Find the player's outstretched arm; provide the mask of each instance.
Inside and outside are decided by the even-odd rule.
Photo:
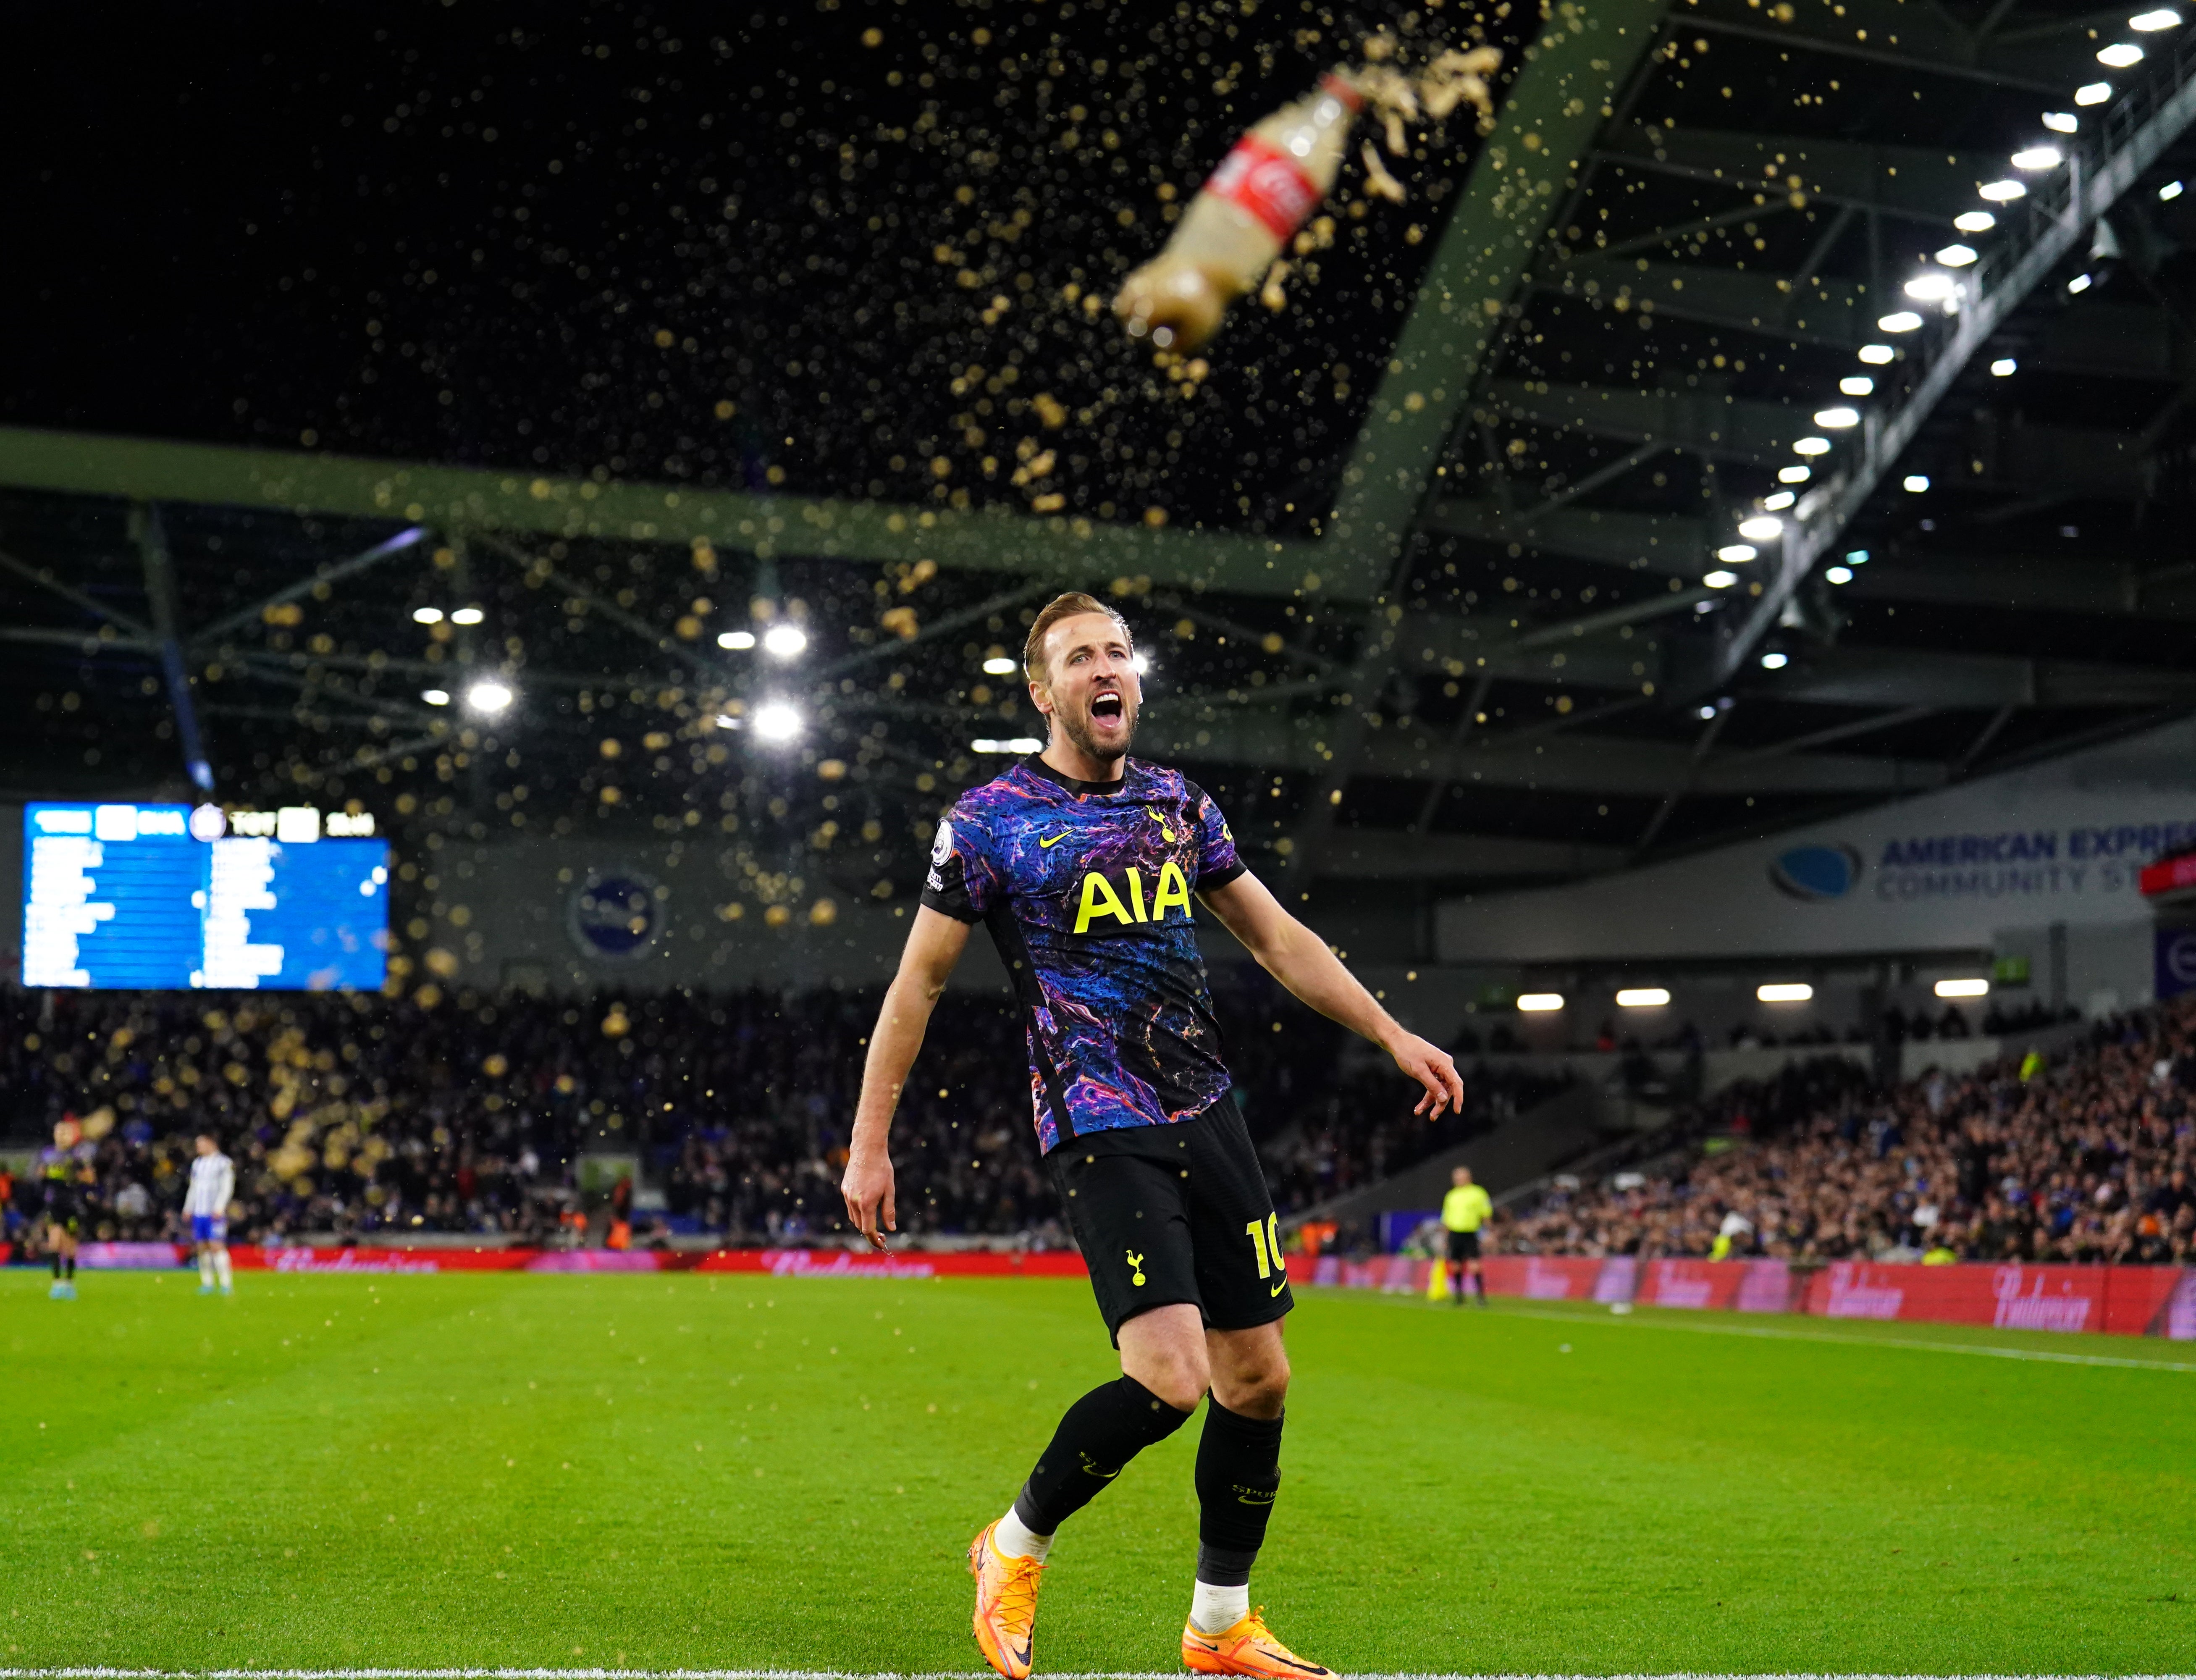
[[[896,976],[887,991],[869,1048],[841,1188],[850,1219],[867,1240],[880,1251],[887,1246],[882,1231],[897,1231],[893,1174],[887,1149],[890,1123],[935,1005],[968,941],[970,926],[926,906],[919,907]]]
[[[1465,1091],[1450,1055],[1401,1026],[1349,971],[1320,937],[1288,912],[1254,875],[1247,872],[1201,896],[1207,905],[1268,973],[1300,1000],[1390,1052],[1401,1071],[1421,1084],[1425,1092],[1413,1111],[1435,1119],[1452,1107],[1461,1111]]]

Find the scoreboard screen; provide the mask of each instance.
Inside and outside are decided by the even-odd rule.
[[[388,941],[388,850],[368,817],[293,806],[274,812],[225,812],[217,805],[32,803],[25,808],[23,981],[26,985],[99,989],[378,990],[385,978]]]

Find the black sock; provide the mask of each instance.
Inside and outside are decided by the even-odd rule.
[[[1170,1436],[1191,1415],[1177,1410],[1125,1375],[1088,1393],[1068,1409],[1015,1502],[1015,1515],[1033,1533],[1049,1534],[1104,1488],[1139,1452]]]
[[[1263,1539],[1280,1481],[1279,1457],[1284,1419],[1256,1419],[1233,1412],[1210,1397],[1197,1459],[1195,1481],[1200,1505],[1199,1580],[1212,1585],[1244,1585]]]
[[[1477,1296],[1483,1302],[1486,1294],[1483,1272],[1474,1275],[1473,1281]]]
[[[62,1268],[62,1255],[59,1250],[55,1248],[51,1256],[52,1275],[56,1282],[61,1281]]]
[[[66,1280],[72,1282],[76,1269],[76,1256],[72,1252],[65,1258]]]

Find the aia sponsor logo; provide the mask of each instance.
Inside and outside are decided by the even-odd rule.
[[[1078,934],[1124,931],[1140,924],[1164,921],[1170,909],[1179,909],[1181,921],[1192,920],[1190,886],[1182,867],[1170,858],[1149,880],[1142,869],[1133,866],[1109,875],[1097,871],[1087,871],[1082,878],[1078,908],[1073,930]]]

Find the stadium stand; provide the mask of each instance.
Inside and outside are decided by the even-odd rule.
[[[1960,1078],[1936,1071],[1881,1091],[1852,1063],[1827,1057],[1794,1065],[1774,1082],[1734,1084],[1667,1141],[1679,1146],[1642,1169],[1613,1172],[1592,1186],[1557,1180],[1529,1206],[1501,1218],[1497,1247],[1505,1253],[1567,1255],[2188,1264],[2196,1256],[2196,1000],[2100,1021],[2074,1048],[2051,1059],[2032,1053],[2006,1057]]]
[[[585,1002],[509,995],[422,1006],[371,995],[0,993],[0,1097],[18,1152],[41,1145],[65,1112],[88,1120],[99,1181],[89,1233],[130,1241],[173,1238],[192,1134],[211,1128],[239,1160],[241,1239],[404,1234],[550,1241],[580,1213],[578,1162],[588,1153],[637,1158],[662,1205],[635,1209],[637,1235],[800,1243],[839,1230],[837,1176],[876,994],[854,990],[658,996]],[[1482,1130],[1557,1087],[1546,1074],[1476,1068],[1468,1111],[1431,1127],[1411,1114],[1401,1080],[1344,1077],[1343,1031],[1263,990],[1222,988],[1217,1004],[1244,1077],[1240,1093],[1286,1211],[1366,1182]],[[1019,1024],[993,1000],[949,993],[903,1106],[895,1136],[903,1232],[1066,1243],[1029,1133]],[[5,1209],[10,1237],[35,1218],[40,1192],[26,1175]]]

